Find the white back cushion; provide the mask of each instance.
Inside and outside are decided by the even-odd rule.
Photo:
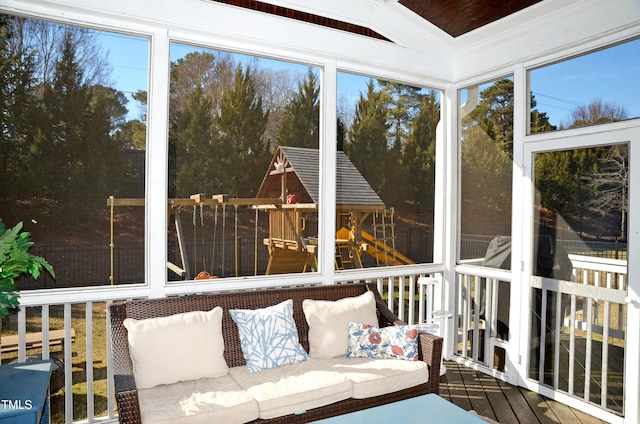
[[[302,304],[303,309],[309,328],[309,356],[316,358],[330,358],[347,355],[348,329],[349,322],[355,322],[368,324],[377,327],[378,323],[376,312],[375,298],[372,292],[366,292],[359,296],[346,298],[335,301],[329,301],[305,299]]]
[[[187,381],[221,376],[228,373],[228,368],[223,355],[224,349],[224,342],[222,334],[222,308],[217,307],[208,312],[195,311],[166,317],[137,320],[128,318],[122,323],[128,331],[129,350],[133,365],[135,382],[138,388],[148,388],[163,384],[170,384],[180,381]]]

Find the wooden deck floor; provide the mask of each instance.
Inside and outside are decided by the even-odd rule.
[[[574,424],[601,424],[606,422],[586,414],[521,387],[512,386],[502,381],[453,362],[446,361],[447,375],[441,378],[440,395],[446,399],[466,410],[473,410],[478,414],[496,421],[502,424],[547,424],[551,423]]]

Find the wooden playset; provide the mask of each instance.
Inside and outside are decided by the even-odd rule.
[[[221,193],[208,197],[202,194],[195,194],[186,199],[168,199],[168,220],[173,216],[181,263],[168,262],[166,267],[184,279],[207,279],[216,277],[208,272],[202,271],[194,275],[190,268],[180,214],[181,208],[192,208],[194,215],[194,226],[196,210],[206,207],[215,208],[215,229],[217,229],[219,209],[222,216],[223,226],[228,207],[235,209],[235,272],[238,276],[237,217],[239,207],[249,207],[255,211],[254,271],[258,273],[258,211],[267,212],[269,217],[268,236],[261,241],[270,254],[265,274],[275,274],[313,271],[317,270],[319,183],[320,165],[318,149],[281,146],[273,157],[268,169],[255,198],[232,198]],[[378,266],[410,264],[414,262],[396,250],[394,210],[386,207],[380,198],[344,153],[337,151],[336,224],[335,265],[338,269],[363,267],[362,254],[370,255]],[[144,199],[117,199],[109,196],[107,203],[111,210],[111,247],[112,265],[111,280],[113,284],[114,206],[144,206]]]

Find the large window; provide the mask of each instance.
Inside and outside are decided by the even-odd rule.
[[[30,252],[45,257],[53,266],[56,273],[55,280],[45,273],[37,281],[24,277],[17,284],[22,290],[142,282],[144,278],[144,207],[133,207],[109,207],[109,198],[144,198],[146,126],[146,95],[148,76],[148,39],[31,19],[0,15],[0,112],[2,125],[0,135],[0,217],[8,227],[22,221],[36,243]]]
[[[54,267],[55,279],[45,271],[37,280],[23,276],[15,283],[22,291],[39,289],[70,288],[144,282],[144,208],[146,121],[146,96],[148,76],[148,39],[37,20],[0,15],[0,211],[0,217],[7,227],[22,221],[35,244],[29,252],[45,258]],[[75,341],[61,350],[49,333],[49,352],[27,347],[26,354],[29,360],[45,356],[54,360],[50,391],[52,422],[64,422],[64,400],[73,395],[74,411],[66,419],[87,420],[87,414],[105,415],[108,406],[106,341],[104,321],[106,306],[105,302],[92,302],[91,308],[86,304],[60,305],[25,307],[21,331],[36,337],[36,332],[66,328],[78,333]],[[19,309],[12,309],[2,321],[1,335],[17,337],[21,319]],[[5,350],[3,345],[2,364],[20,360],[18,351]],[[69,354],[67,381],[72,383],[71,391],[64,390],[65,376],[62,360],[65,352]],[[88,315],[92,310],[94,318],[102,316],[102,326],[95,324],[91,338]],[[87,408],[85,393],[94,393],[92,409]],[[91,372],[94,385],[88,389],[85,377]],[[130,198],[143,200],[139,202],[122,202]]]
[[[459,91],[460,191],[459,262],[511,270],[512,171],[513,167],[513,110],[514,92],[513,79],[509,77],[469,87]],[[504,357],[504,349],[499,347],[488,355],[484,355],[487,337],[509,341],[510,314],[509,310],[511,287],[509,282],[481,278],[472,281],[461,279],[456,289],[460,298],[468,296],[471,306],[465,316],[462,306],[458,330],[470,335],[458,348],[461,354],[471,356],[476,349],[479,362],[489,361],[489,356]],[[504,365],[493,364],[503,371]]]
[[[336,269],[342,269],[433,262],[433,216],[434,206],[436,129],[440,119],[440,92],[385,80],[338,72],[338,117],[336,209]]]
[[[511,235],[513,138],[513,81],[511,77],[463,89],[459,93],[460,109],[459,114],[461,162],[460,205],[461,215],[460,224],[460,260],[473,260],[478,264],[482,264],[491,240],[497,236],[508,239]],[[510,267],[510,263],[504,263],[500,267]]]
[[[629,189],[629,144],[613,144],[598,147],[542,152],[535,155],[535,179],[536,199],[534,206],[533,274],[546,280],[533,277],[531,291],[531,356],[529,366],[529,376],[540,382],[618,412],[623,410],[623,385],[627,303],[625,299],[627,292],[627,225]]]
[[[316,248],[318,240],[317,227],[319,164],[319,68],[172,43],[169,138],[169,261],[168,276],[170,280],[216,278],[312,271],[317,270]]]
[[[529,129],[530,134],[595,125],[640,117],[640,101],[637,95],[640,90],[640,81],[638,77],[638,58],[640,54],[640,40],[635,40],[532,70],[529,73],[531,96],[530,100],[531,118]]]

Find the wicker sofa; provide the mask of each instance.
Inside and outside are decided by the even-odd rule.
[[[222,308],[222,334],[224,338],[224,359],[230,370],[246,364],[237,327],[229,313],[229,309],[240,309],[253,310],[270,306],[288,299],[293,300],[293,317],[298,333],[300,345],[309,353],[309,328],[302,306],[305,299],[332,301],[360,296],[371,290],[375,298],[375,306],[380,328],[404,324],[387,307],[374,284],[357,283],[328,286],[309,286],[180,296],[158,299],[138,300],[116,303],[109,307],[111,328],[114,376],[119,419],[121,423],[142,423],[138,389],[129,348],[128,331],[123,323],[125,319],[144,320],[151,318],[174,316],[192,311],[208,311],[218,306]],[[419,360],[427,363],[428,380],[407,388],[362,399],[349,397],[332,403],[268,419],[256,417],[249,422],[280,422],[284,423],[307,422],[371,407],[428,393],[439,393],[440,362],[442,353],[442,339],[434,335],[420,332],[418,336],[418,346]],[[383,381],[376,386],[385,386]],[[183,421],[172,419],[174,423]]]

